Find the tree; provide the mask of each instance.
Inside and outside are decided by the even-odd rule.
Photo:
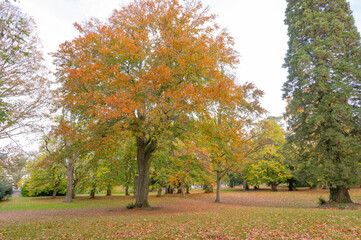
[[[361,108],[356,99],[360,99],[361,57],[360,35],[357,31],[349,4],[344,0],[302,1],[288,0],[285,23],[288,25],[289,47],[285,60],[285,66],[288,70],[288,79],[283,88],[284,93],[283,97],[288,101],[286,116],[290,128],[292,132],[292,138],[301,153],[304,160],[310,161],[316,173],[330,188],[330,201],[349,203],[351,201],[348,191],[349,187],[360,182],[360,146],[357,135]]]
[[[42,125],[42,121],[48,100],[48,92],[49,83],[45,77],[46,73],[44,66],[42,65],[43,61],[42,55],[39,49],[40,43],[35,31],[35,25],[32,19],[23,13],[9,2],[1,2],[0,5],[0,139],[13,139],[14,136],[24,133],[28,133],[32,132]]]
[[[202,105],[210,92],[219,92],[219,97],[223,97],[218,82],[228,77],[226,72],[234,67],[238,60],[238,53],[233,49],[234,41],[225,30],[221,30],[213,21],[216,17],[208,13],[208,8],[204,8],[199,1],[166,0],[137,0],[113,12],[106,24],[94,19],[82,25],[75,24],[80,33],[79,37],[63,44],[55,55],[58,68],[57,78],[61,86],[59,92],[65,107],[73,112],[96,121],[112,121],[114,131],[110,133],[116,138],[128,131],[136,139],[137,153],[138,177],[136,206],[140,208],[148,207],[149,173],[151,157],[157,148],[159,138],[169,133],[169,129],[176,124],[203,110]]]
[[[7,146],[4,150],[7,152],[6,157],[2,158],[0,158],[0,168],[2,168],[3,172],[1,175],[6,176],[11,184],[16,188],[21,179],[25,176],[27,171],[26,168],[27,161],[29,160],[31,156],[26,154],[20,149],[16,147]]]

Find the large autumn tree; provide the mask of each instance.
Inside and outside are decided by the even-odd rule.
[[[233,48],[234,43],[232,38],[214,22],[215,16],[209,13],[208,8],[204,8],[200,1],[164,0],[137,0],[114,11],[106,23],[93,19],[81,25],[75,24],[81,35],[70,42],[64,42],[56,54],[57,76],[61,86],[60,93],[65,107],[95,122],[103,122],[108,124],[112,130],[107,133],[118,137],[126,131],[131,133],[136,140],[138,173],[136,207],[149,207],[148,200],[149,172],[151,156],[157,148],[158,141],[165,133],[169,134],[169,129],[202,111],[210,91],[222,92],[220,81],[231,77],[228,73],[238,62],[238,54]],[[220,98],[227,98],[227,95],[218,94]]]
[[[289,47],[285,60],[285,65],[288,69],[288,79],[284,86],[284,98],[288,100],[288,105],[286,115],[289,125],[293,133],[292,137],[302,154],[300,158],[311,162],[315,173],[330,187],[330,200],[338,202],[352,202],[347,189],[352,185],[360,182],[360,146],[357,135],[358,129],[357,125],[360,114],[360,106],[361,52],[360,39],[349,4],[344,0],[324,0],[320,1],[310,0],[300,1],[288,0],[285,23],[288,25]]]

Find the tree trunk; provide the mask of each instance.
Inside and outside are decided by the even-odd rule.
[[[170,186],[169,185],[166,189],[166,194],[173,194],[173,188]]]
[[[217,174],[217,178],[216,182],[217,186],[216,193],[216,198],[215,202],[220,203],[221,201],[221,173],[218,169]]]
[[[290,179],[288,182],[288,191],[294,191],[296,189],[295,184],[295,180],[294,179]]]
[[[57,194],[58,188],[60,184],[60,181],[57,181],[59,182],[55,182],[57,183],[55,184],[52,196],[53,199],[55,199]]]
[[[157,197],[161,197],[162,192],[162,188],[159,188],[157,193]]]
[[[349,193],[346,187],[344,186],[338,186],[335,188],[330,188],[330,202],[343,203],[352,203]]]
[[[181,184],[181,190],[182,198],[185,198],[185,189],[183,181]]]
[[[129,186],[126,186],[125,189],[125,195],[127,196],[131,195],[129,193]]]
[[[107,196],[111,196],[112,194],[112,188],[109,184],[107,187],[106,197]]]
[[[90,197],[91,199],[95,198],[95,189],[92,189],[90,193]]]
[[[135,206],[138,208],[144,208],[149,207],[148,199],[149,189],[149,176],[150,160],[151,154],[155,151],[157,143],[156,140],[149,139],[147,142],[144,137],[137,137],[137,159],[138,169],[139,177],[138,175],[137,193]]]
[[[186,194],[190,194],[189,188],[190,189],[187,185],[186,190]]]
[[[69,162],[67,165],[67,188],[65,200],[64,202],[66,203],[70,203],[72,202],[73,194],[73,178],[74,166],[72,162]]]
[[[247,189],[247,184],[245,179],[243,179],[243,191],[245,192]]]
[[[138,187],[138,176],[135,176],[134,181],[134,194],[133,192],[134,196],[132,197],[136,198],[137,197],[137,193],[138,189],[137,191]]]
[[[277,191],[277,183],[276,182],[272,182],[271,185],[272,192],[273,191]]]

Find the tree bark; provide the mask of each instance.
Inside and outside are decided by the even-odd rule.
[[[95,198],[95,189],[92,189],[90,193],[90,197],[91,199]]]
[[[217,186],[216,193],[216,198],[215,202],[220,203],[221,201],[221,173],[218,169],[217,174],[217,178],[216,182]]]
[[[57,183],[55,184],[52,196],[53,199],[55,199],[57,194],[58,188],[60,184],[60,181],[57,181],[59,182],[55,182]]]
[[[294,179],[290,179],[288,182],[288,191],[294,191],[296,189],[295,184],[295,180]]]
[[[181,190],[182,198],[185,198],[185,189],[183,181],[181,184]]]
[[[162,188],[159,188],[157,193],[157,197],[161,197],[162,192]]]
[[[190,189],[187,185],[186,190],[186,194],[190,194],[189,188]]]
[[[107,187],[106,197],[107,196],[111,196],[112,194],[112,188],[109,184]]]
[[[137,191],[138,187],[138,176],[135,176],[134,181],[134,187],[135,185],[134,190],[134,194],[133,192],[134,196],[132,197],[136,198],[137,197],[137,193],[138,189]]]
[[[125,189],[125,195],[127,196],[131,195],[129,193],[129,186],[126,186]]]
[[[244,193],[247,189],[247,184],[245,179],[243,179],[243,191]]]
[[[345,186],[338,186],[335,188],[330,188],[330,202],[343,203],[352,203],[348,190]]]
[[[144,208],[149,207],[148,199],[149,189],[149,176],[150,160],[152,153],[156,150],[157,141],[150,139],[145,142],[145,137],[137,137],[137,159],[138,169],[139,177],[138,175],[137,193],[135,206],[138,208]]]
[[[272,182],[271,185],[272,192],[273,191],[277,191],[277,183],[276,182]]]
[[[65,200],[64,202],[66,203],[70,203],[72,202],[73,194],[73,180],[74,166],[73,162],[69,161],[69,163],[67,165],[67,188]]]

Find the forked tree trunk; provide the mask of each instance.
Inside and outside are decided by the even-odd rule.
[[[65,200],[64,202],[66,203],[70,203],[72,202],[73,194],[73,182],[74,164],[71,162],[70,161],[67,165],[67,188]]]
[[[162,188],[159,188],[157,193],[157,197],[161,197],[162,192]]]
[[[135,206],[138,208],[144,208],[149,207],[148,199],[149,189],[149,177],[150,159],[153,152],[155,151],[157,143],[156,140],[149,139],[148,141],[145,141],[144,137],[137,137],[137,159],[138,169],[139,177],[138,175],[137,193]]]
[[[352,203],[349,193],[346,187],[344,186],[338,186],[335,188],[330,188],[330,200],[331,202],[342,203]]]
[[[216,193],[216,198],[215,202],[220,203],[221,201],[221,173],[218,169],[217,174],[217,178],[216,182],[217,186]]]
[[[277,183],[276,182],[272,182],[271,185],[271,190],[273,191],[277,191]]]

